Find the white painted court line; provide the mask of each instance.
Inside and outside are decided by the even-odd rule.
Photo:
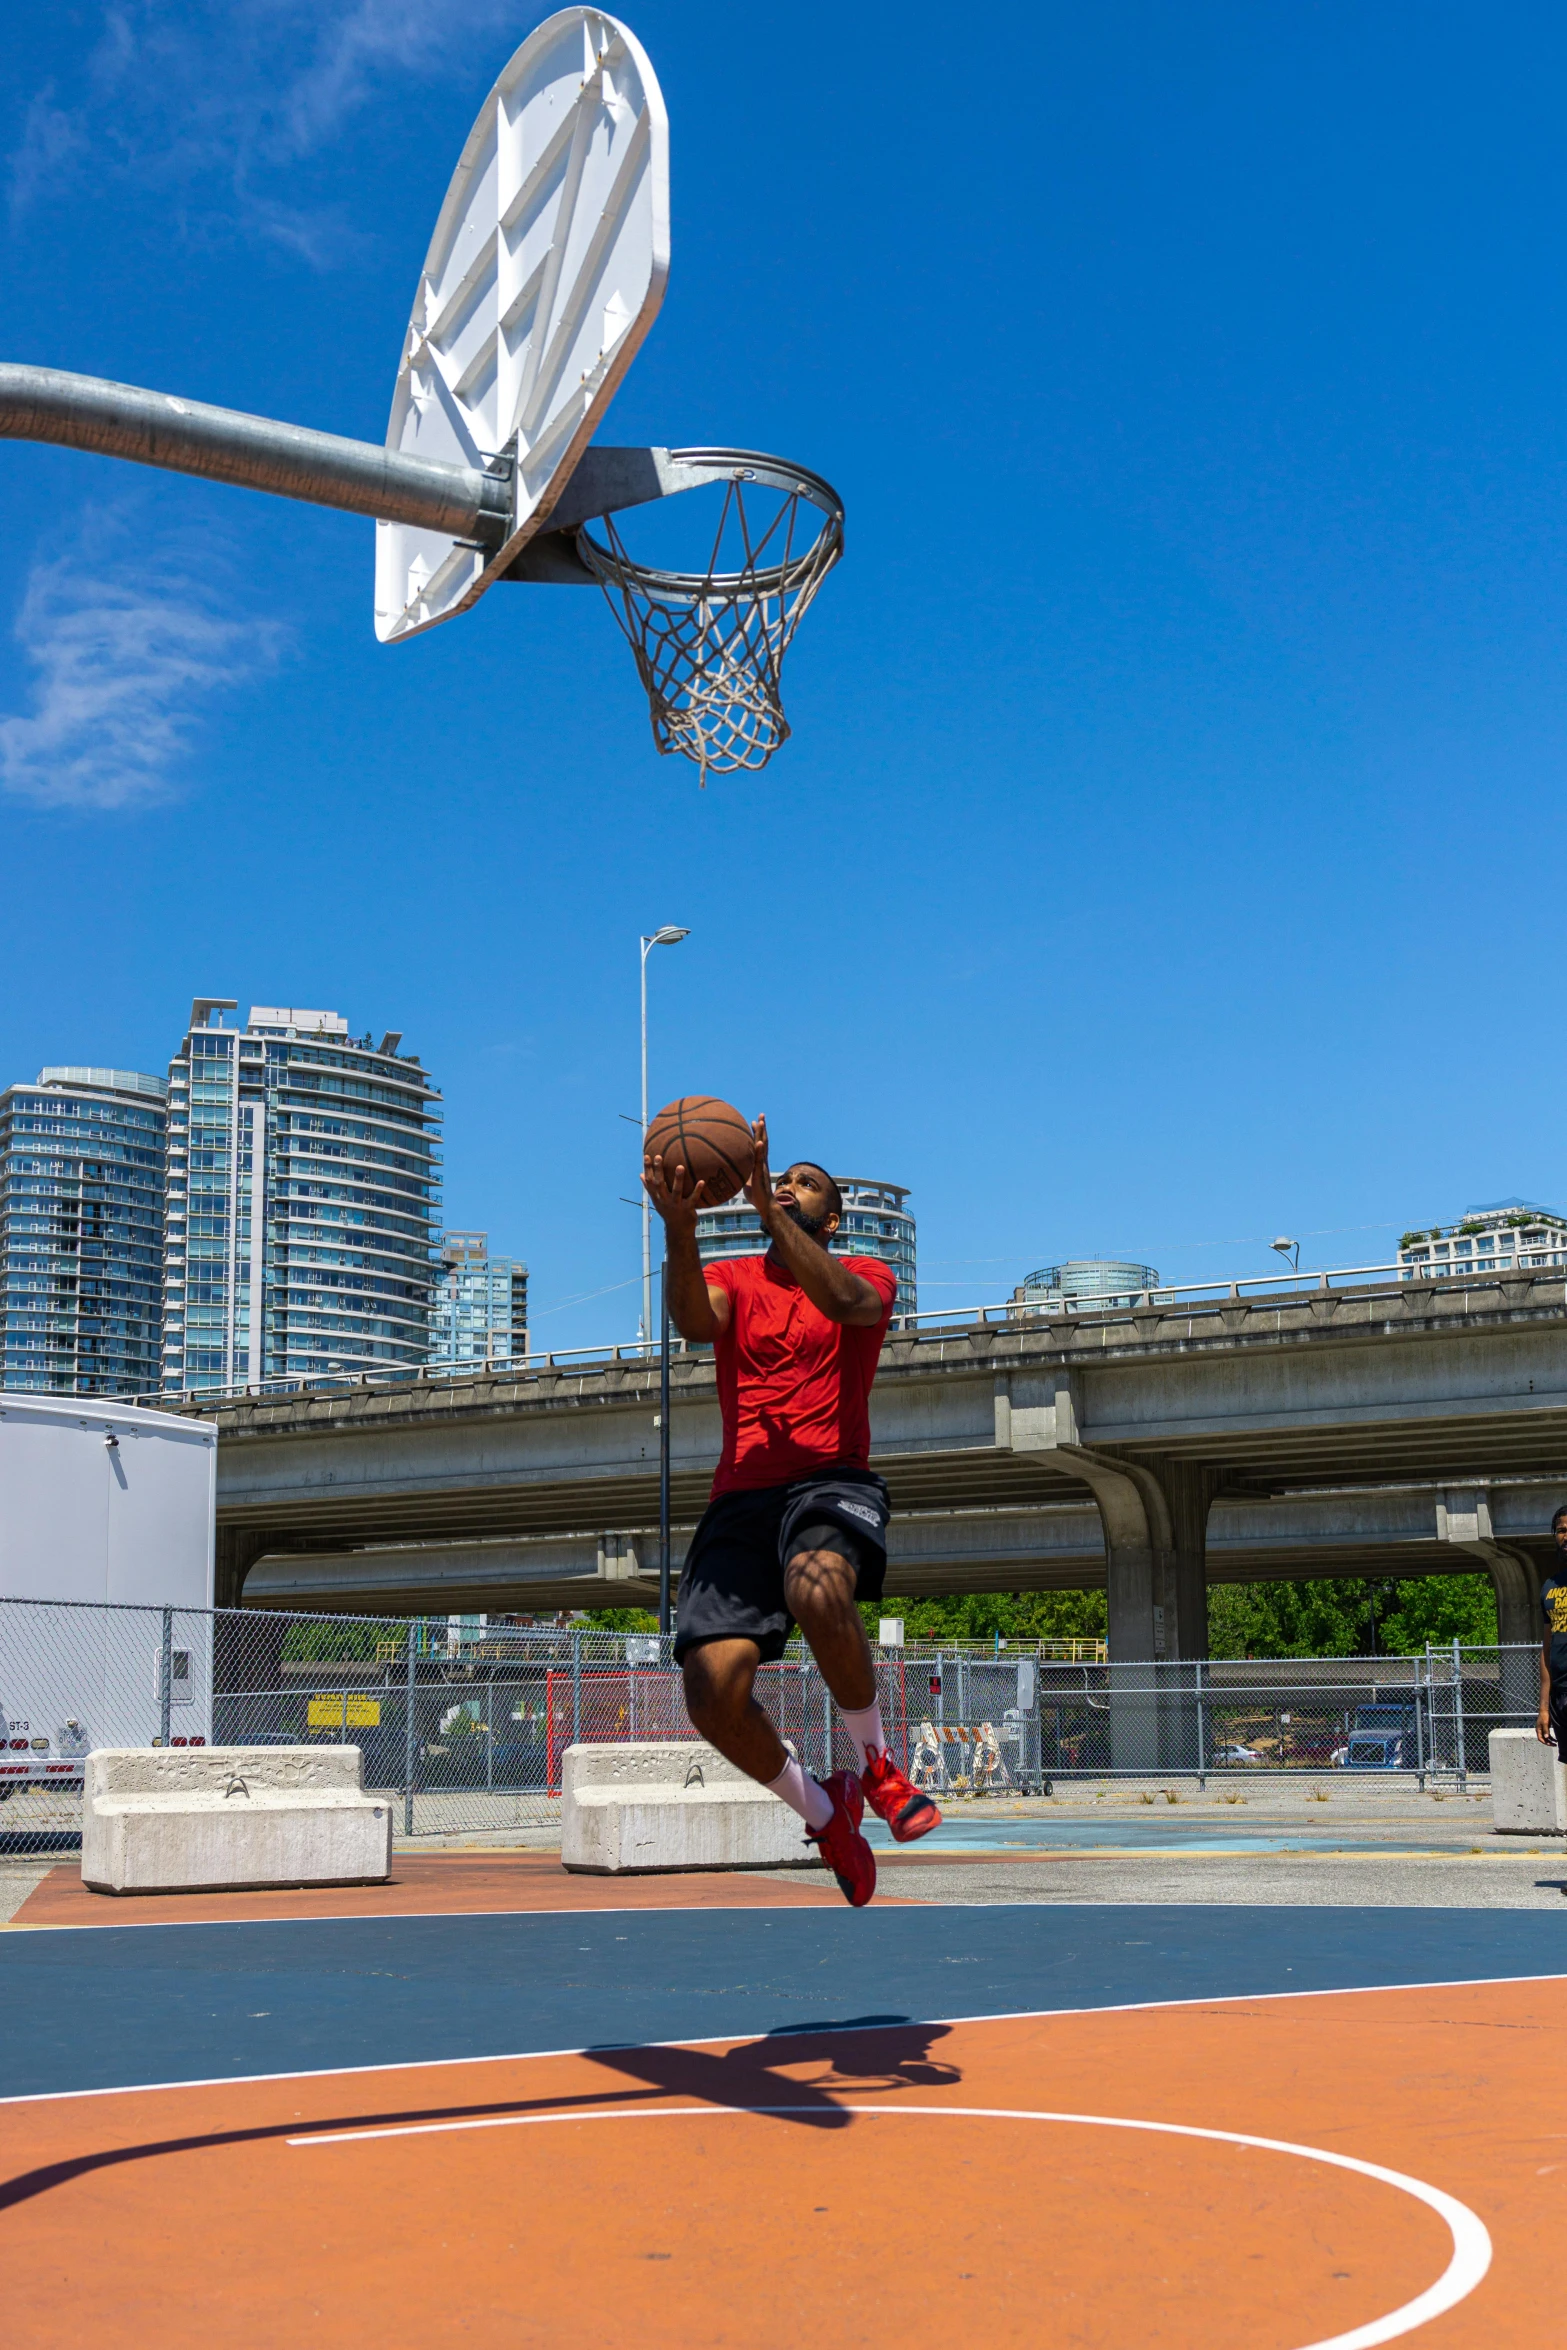
[[[1540,1974],[1458,1978],[1096,2004],[1083,2006],[887,2018],[879,2021],[846,2020],[790,2026],[765,2033],[736,2031],[659,2041],[631,2040],[461,2056],[435,2056],[370,2064],[294,2069],[0,2096],[0,2106],[316,2079],[342,2079],[436,2069],[456,2065],[496,2065],[654,2048],[674,2049],[713,2046],[754,2047],[771,2040],[807,2039],[910,2027],[953,2027],[964,2024],[1032,2021],[1348,1997],[1407,1991],[1458,1990],[1521,1983],[1567,1983],[1567,1973],[1556,1971]]]
[[[976,2108],[954,2106],[836,2104],[835,2110],[873,2119],[964,2118],[1064,2124],[1175,2136],[1290,2156],[1366,2177],[1410,2196],[1435,2212],[1448,2228],[1453,2250],[1443,2274],[1414,2299],[1360,2327],[1302,2346],[1302,2350],[1370,2350],[1408,2334],[1455,2307],[1478,2286],[1490,2268],[1494,2249],[1484,2223],[1466,2204],[1429,2183],[1387,2167],[1335,2151],[1243,2133],[1143,2119],[1047,2110]],[[821,2103],[807,2105],[647,2108],[626,2111],[507,2116],[302,2134],[285,2142],[296,2149],[501,2128],[698,2118],[711,2121],[752,2116],[822,2115]]]

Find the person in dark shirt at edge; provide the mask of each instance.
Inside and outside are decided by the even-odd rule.
[[[1541,1693],[1536,1729],[1539,1740],[1556,1744],[1560,1760],[1567,1761],[1567,1574],[1553,1569],[1543,1584],[1541,1598],[1545,1626],[1541,1654]],[[1567,1504],[1554,1513],[1550,1528],[1557,1548],[1559,1565],[1567,1551]]]
[[[830,1255],[843,1206],[834,1179],[818,1164],[798,1159],[771,1181],[765,1118],[757,1118],[754,1169],[745,1191],[769,1241],[766,1254],[702,1264],[695,1235],[705,1187],[657,1153],[645,1161],[643,1181],[666,1230],[670,1318],[688,1342],[714,1345],[724,1440],[709,1505],[693,1536],[679,1586],[675,1649],[691,1723],[717,1750],[798,1813],[852,1906],[868,1903],[876,1889],[875,1861],[860,1825],[867,1801],[899,1842],[913,1841],[939,1824],[941,1813],[895,1764],[883,1733],[870,1648],[856,1602],[880,1600],[886,1570],[887,1485],[869,1467],[868,1398],[896,1297],[895,1271],[880,1259]],[[753,1691],[758,1665],[779,1659],[795,1622],[811,1649],[862,1763],[818,1782],[789,1754]]]

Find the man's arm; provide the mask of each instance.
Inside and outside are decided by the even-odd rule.
[[[703,1182],[690,1183],[689,1172],[682,1164],[666,1174],[661,1154],[644,1160],[643,1183],[664,1225],[670,1317],[676,1329],[689,1343],[712,1343],[729,1327],[731,1304],[727,1289],[707,1283],[696,1240],[697,1215],[705,1203]]]
[[[850,1327],[875,1327],[887,1313],[887,1302],[869,1281],[849,1270],[815,1239],[804,1232],[775,1204],[769,1168],[765,1117],[759,1117],[754,1127],[755,1159],[745,1194],[758,1215],[771,1244],[812,1303],[830,1320]]]
[[[1542,1641],[1541,1656],[1541,1684],[1539,1709],[1536,1728],[1538,1740],[1547,1743],[1551,1742],[1551,1727],[1549,1654],[1551,1634],[1547,1631]]]

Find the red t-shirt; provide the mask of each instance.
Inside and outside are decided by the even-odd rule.
[[[809,1300],[793,1275],[768,1256],[721,1259],[703,1268],[706,1284],[726,1290],[732,1303],[729,1327],[716,1341],[717,1382],[723,1422],[723,1446],[712,1495],[784,1484],[836,1463],[867,1467],[869,1451],[868,1398],[896,1297],[896,1273],[881,1259],[842,1258],[837,1260],[869,1282],[884,1300],[884,1313],[873,1327],[853,1327],[832,1321]]]

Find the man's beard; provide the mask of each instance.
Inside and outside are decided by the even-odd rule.
[[[784,1205],[782,1213],[799,1229],[810,1237],[817,1238],[822,1234],[831,1211],[825,1209],[820,1216],[812,1218],[797,1202]]]

